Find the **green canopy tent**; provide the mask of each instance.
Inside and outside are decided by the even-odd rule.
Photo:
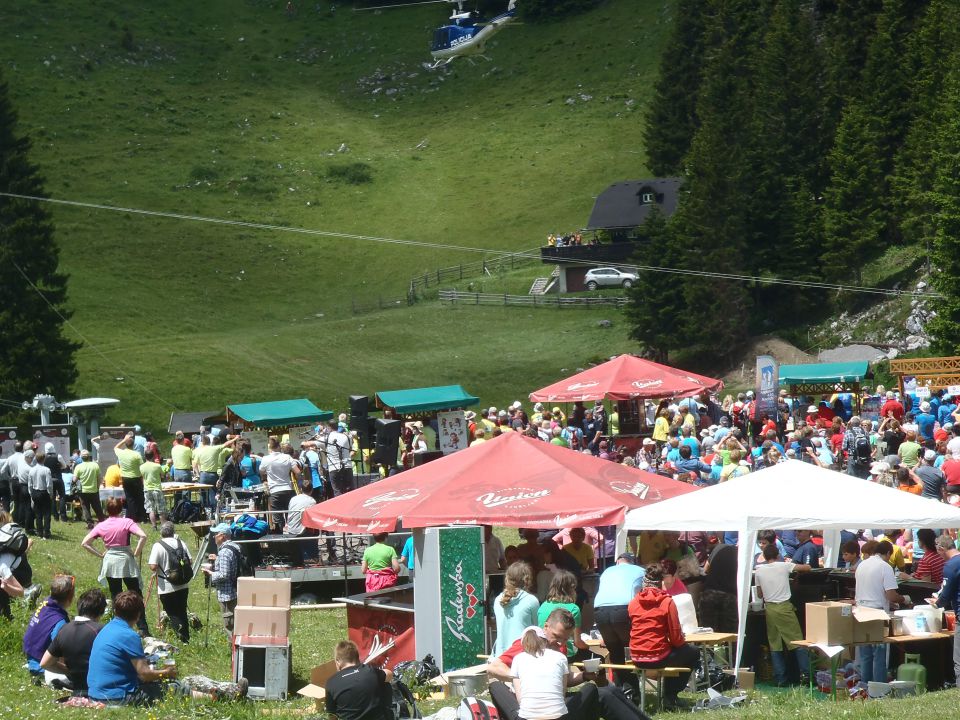
[[[228,423],[232,425],[237,419],[245,426],[249,428],[282,428],[327,420],[333,417],[333,413],[319,408],[306,398],[266,402],[231,405],[227,407],[227,415]]]
[[[791,365],[780,365],[779,370],[779,385],[790,387],[790,393],[794,398],[804,394],[812,396],[844,392],[852,393],[856,399],[857,412],[860,413],[860,393],[863,380],[873,376],[866,361]]]
[[[468,407],[478,405],[480,399],[469,394],[459,385],[448,385],[413,389],[376,392],[375,399],[377,407],[394,410],[397,414],[411,414]]]

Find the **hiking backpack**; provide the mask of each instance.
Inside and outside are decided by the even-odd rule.
[[[394,720],[417,720],[423,717],[418,707],[412,691],[402,680],[394,679],[391,684],[392,688],[391,710]]]
[[[181,541],[178,538],[178,543],[176,548],[171,548],[165,543],[161,542],[169,560],[169,567],[163,574],[163,579],[172,584],[178,586],[187,584],[194,578],[194,572],[187,553]]]
[[[474,696],[469,696],[462,699],[457,709],[457,720],[499,720],[499,713],[494,705]]]
[[[28,538],[26,533],[23,528],[16,524],[11,522],[0,527],[0,553],[9,553],[19,557],[25,553],[28,545]]]
[[[855,464],[862,465],[868,464],[871,459],[871,448],[869,440],[865,433],[861,431],[854,436],[854,447],[852,457]]]
[[[170,514],[170,520],[176,524],[183,524],[195,522],[204,519],[204,512],[202,507],[186,499],[177,503]]]

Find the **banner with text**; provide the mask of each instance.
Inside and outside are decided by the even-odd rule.
[[[33,426],[33,439],[40,451],[44,451],[46,443],[52,443],[54,446],[58,455],[65,461],[69,459],[71,451],[70,436],[70,431],[71,425],[67,424],[54,424],[56,425]]]
[[[772,357],[767,355],[757,356],[756,369],[756,410],[755,417],[758,422],[765,415],[770,418],[777,418],[778,372],[778,362]]]
[[[484,598],[484,568],[482,527],[439,528],[442,671],[446,672],[476,664],[476,654],[484,645],[485,622],[482,602]]]

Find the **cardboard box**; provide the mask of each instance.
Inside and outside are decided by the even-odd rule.
[[[826,601],[806,603],[806,640],[813,642],[836,646],[849,644],[853,641],[854,625],[852,606],[848,603]]]
[[[315,700],[315,705],[317,712],[324,712],[325,695],[325,687],[326,683],[337,671],[335,662],[329,661],[312,669],[309,684],[299,690],[298,694]]]
[[[287,608],[291,607],[291,588],[292,584],[290,579],[241,577],[238,578],[237,591],[238,595],[237,602],[238,606],[268,607]]]
[[[853,611],[854,620],[853,627],[853,643],[859,643],[882,642],[887,636],[887,624],[889,617],[885,611],[877,609],[854,606]]]
[[[291,610],[287,608],[240,606],[235,607],[234,626],[234,635],[253,636],[288,637],[289,631]]]
[[[737,688],[741,690],[751,690],[755,689],[755,672],[741,669],[736,672]],[[726,669],[722,671],[728,675],[733,675],[734,671],[731,669]]]

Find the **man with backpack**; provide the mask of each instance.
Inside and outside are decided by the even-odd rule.
[[[212,570],[205,565],[202,569],[209,577],[210,582],[216,590],[225,630],[231,640],[234,626],[234,613],[237,603],[237,582],[243,559],[243,551],[232,539],[231,524],[221,523],[210,529],[219,551],[215,554],[210,554],[209,559],[214,562]]]
[[[32,582],[32,569],[26,557],[32,542],[20,526],[12,522],[9,513],[0,509],[0,617],[11,619],[10,597],[22,597]]]
[[[868,436],[862,427],[861,418],[853,415],[850,420],[842,441],[841,449],[847,458],[847,474],[864,479],[869,479],[869,474],[872,457],[872,450]]]
[[[160,527],[160,540],[154,544],[147,562],[156,576],[158,597],[162,606],[167,615],[170,625],[183,643],[189,642],[188,596],[189,584],[193,577],[192,559],[186,545],[175,533],[174,523],[165,520]]]

